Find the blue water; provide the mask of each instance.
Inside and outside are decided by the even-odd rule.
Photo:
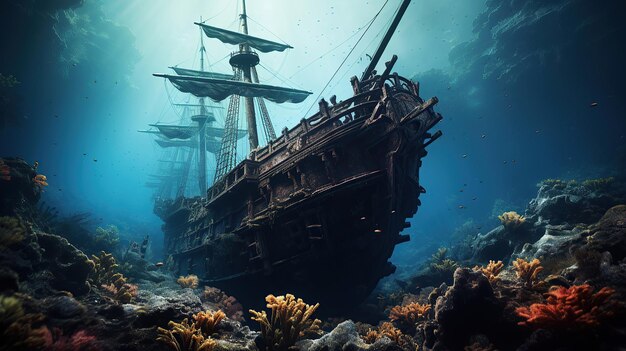
[[[450,245],[456,229],[465,224],[464,232],[483,232],[498,224],[493,213],[511,209],[521,210],[536,191],[535,184],[545,178],[583,178],[622,175],[626,164],[626,117],[625,96],[626,28],[621,18],[624,8],[618,0],[599,3],[584,1],[423,1],[414,0],[385,55],[398,54],[397,72],[420,81],[422,97],[436,96],[441,100],[436,109],[445,116],[439,127],[445,135],[430,146],[421,171],[421,180],[427,192],[408,232],[413,240],[398,247],[392,260],[403,266],[422,260],[438,247]],[[100,225],[116,224],[124,237],[137,239],[150,234],[157,255],[161,241],[160,220],[152,212],[152,190],[145,187],[148,174],[155,172],[160,152],[150,138],[135,132],[149,123],[174,120],[162,80],[150,76],[176,64],[197,65],[197,30],[193,24],[201,13],[213,23],[236,29],[237,6],[232,2],[185,1],[178,5],[165,1],[102,1],[6,2],[0,5],[0,74],[13,76],[21,83],[11,88],[3,87],[0,111],[0,154],[40,162],[39,172],[48,176],[49,183],[42,200],[66,214],[89,211]],[[287,55],[269,54],[266,62],[293,86],[311,89],[314,95],[300,106],[272,106],[277,131],[298,122],[357,39],[358,35],[324,57],[317,57],[348,39],[379,10],[379,2],[334,2],[330,0],[306,4],[277,1],[273,7],[250,1],[251,28],[272,39],[283,38],[297,49]],[[380,36],[398,3],[392,0],[322,96],[348,97],[348,77],[361,73]],[[226,46],[207,41],[215,68],[224,71],[223,53],[228,53]],[[264,71],[264,77],[278,85],[279,79]]]

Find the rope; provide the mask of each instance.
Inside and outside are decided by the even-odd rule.
[[[388,0],[386,0],[381,8],[376,14],[354,46],[352,48],[348,54],[343,60],[339,66],[335,71],[329,80],[313,102],[305,113],[306,116],[315,104],[325,90],[336,75],[351,54],[358,45],[368,31],[375,20],[379,15],[382,11],[388,2]]]
[[[286,42],[277,35],[267,28],[260,23],[255,20],[248,15],[246,17],[254,22],[262,28],[269,32],[270,34],[274,35],[274,36],[285,44],[288,45]]]

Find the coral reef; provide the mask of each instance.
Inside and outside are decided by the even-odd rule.
[[[614,316],[620,305],[612,298],[616,290],[605,287],[594,293],[594,289],[589,285],[581,285],[568,288],[562,287],[553,287],[546,295],[546,303],[533,304],[528,307],[520,307],[516,309],[517,315],[525,319],[518,324],[538,329],[581,329],[600,326],[602,322]]]
[[[244,321],[243,312],[243,306],[239,303],[235,297],[229,296],[225,293],[219,289],[212,287],[206,286],[203,292],[203,300],[216,304],[217,308],[224,312],[228,318],[238,321]]]
[[[198,287],[199,283],[199,278],[195,275],[191,274],[186,276],[181,276],[177,279],[177,283],[183,288],[188,288],[195,289]]]
[[[418,322],[426,318],[428,312],[431,308],[431,304],[422,304],[415,302],[400,306],[395,306],[390,310],[389,319],[393,322],[400,326],[400,329],[406,332],[414,332]]]
[[[516,275],[519,280],[525,287],[530,288],[534,287],[538,285],[540,281],[538,277],[539,273],[543,271],[540,260],[536,258],[529,262],[519,257],[517,260],[513,262],[513,265]]]
[[[249,310],[252,315],[251,319],[259,323],[265,344],[265,349],[273,351],[285,351],[294,345],[298,339],[308,334],[314,334],[319,332],[319,328],[321,321],[317,319],[311,319],[312,315],[319,306],[319,304],[313,305],[308,305],[301,299],[296,299],[291,293],[283,296],[268,295],[266,298],[267,306],[271,311],[271,319],[268,320],[266,311],[257,312],[253,310]]]
[[[114,225],[110,225],[107,227],[97,227],[93,239],[93,246],[98,249],[102,251],[106,251],[111,252],[117,249],[120,240],[119,235],[119,229]]]
[[[193,315],[194,323],[198,329],[200,329],[204,334],[209,335],[213,334],[217,329],[217,325],[226,317],[225,313],[220,310],[214,312],[208,311],[203,311],[196,313],[198,314]]]
[[[525,223],[526,219],[524,216],[520,215],[514,211],[508,211],[510,212],[505,212],[498,216],[498,218],[501,222],[504,227],[508,230],[516,230]]]
[[[96,351],[100,349],[94,344],[96,337],[90,335],[84,330],[80,330],[69,336],[63,335],[63,331],[59,328],[55,328],[51,331],[46,328],[44,337],[45,341],[45,349],[51,351]]]
[[[474,271],[478,271],[485,275],[491,283],[493,283],[498,280],[498,276],[501,272],[504,267],[503,261],[497,261],[490,260],[487,266],[484,267],[480,266],[475,266],[473,269]]]
[[[133,298],[137,296],[138,292],[138,285],[128,283],[124,275],[118,272],[118,265],[112,254],[102,251],[99,256],[92,255],[92,260],[94,264],[94,268],[90,278],[91,281],[94,285],[99,286],[111,296],[115,300],[121,303],[127,303],[131,302]]]
[[[18,218],[6,216],[2,216],[0,219],[0,249],[10,246],[22,241],[25,236],[26,229],[25,227]]]
[[[199,328],[195,324],[188,321],[188,319],[184,319],[181,323],[176,323],[172,321],[168,322],[169,330],[159,327],[157,341],[162,343],[177,351],[212,351],[217,344],[215,340],[206,337]]]

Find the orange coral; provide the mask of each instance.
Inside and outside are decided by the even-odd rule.
[[[204,300],[215,303],[220,310],[224,311],[225,314],[231,319],[239,321],[243,321],[243,306],[239,303],[235,297],[229,296],[218,288],[211,287],[205,286],[204,290],[203,295]]]
[[[421,304],[416,302],[414,303],[410,303],[406,305],[400,306],[396,306],[391,309],[389,317],[391,321],[398,321],[402,322],[407,323],[413,326],[419,321],[425,318],[428,311],[430,310],[431,306],[430,304]]]
[[[194,323],[199,330],[208,335],[212,334],[217,330],[217,326],[221,321],[225,317],[226,317],[225,313],[220,310],[213,312],[208,311],[204,312],[200,312],[194,315],[193,314]]]
[[[504,227],[509,230],[514,230],[518,228],[524,224],[526,219],[524,216],[520,215],[514,211],[504,212],[504,213],[498,217]]]
[[[216,347],[217,342],[209,337],[202,333],[201,329],[194,323],[190,323],[186,318],[180,323],[176,323],[171,320],[168,324],[171,330],[159,327],[157,328],[158,336],[156,340],[164,344],[177,351],[211,351]]]
[[[513,262],[514,269],[518,278],[526,287],[530,288],[536,286],[539,282],[538,275],[543,269],[543,268],[539,259],[534,259],[530,262],[520,258]]]
[[[614,290],[610,288],[605,287],[594,293],[593,288],[588,284],[568,288],[562,287],[552,287],[550,291],[546,294],[546,304],[533,304],[529,307],[520,307],[516,309],[517,315],[525,319],[517,324],[536,328],[563,329],[579,329],[599,326],[602,321],[614,314],[614,309],[619,306],[618,302],[613,299]]]
[[[195,275],[191,274],[191,275],[184,276],[180,276],[177,281],[177,282],[181,287],[194,289],[198,287],[199,283],[199,278]]]
[[[472,269],[477,272],[480,272],[487,277],[489,281],[492,283],[499,279],[497,277],[503,269],[504,265],[502,261],[497,261],[490,260],[488,265],[485,267],[480,266],[476,266]]]
[[[42,187],[48,186],[47,179],[47,178],[45,175],[39,174],[32,179],[36,186],[38,186],[40,190],[44,188]]]

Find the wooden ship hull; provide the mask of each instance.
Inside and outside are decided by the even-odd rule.
[[[401,231],[410,225],[406,220],[415,214],[420,204],[419,195],[425,191],[420,184],[419,172],[427,146],[442,134],[428,132],[442,117],[432,110],[438,99],[422,100],[419,95],[419,85],[392,72],[395,56],[381,73],[361,82],[352,78],[353,97],[341,102],[321,100],[317,112],[263,147],[252,151],[248,157],[209,188],[206,198],[182,199],[162,205],[155,211],[164,221],[165,247],[178,275],[197,274],[206,285],[222,288],[248,306],[261,304],[266,294],[293,293],[309,302],[320,302],[323,307],[336,310],[360,303],[370,294],[380,279],[394,272],[396,267],[388,261],[396,245],[409,240]]]

